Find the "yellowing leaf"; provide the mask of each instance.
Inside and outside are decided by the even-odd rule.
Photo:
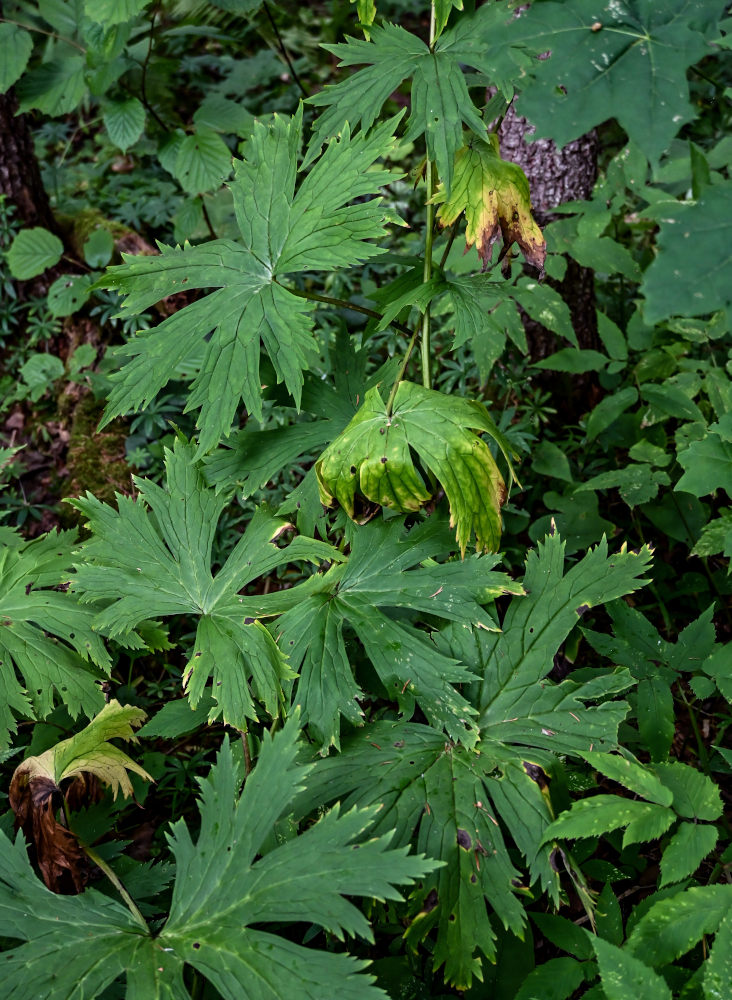
[[[501,531],[500,508],[506,497],[505,484],[487,445],[473,430],[488,432],[508,455],[500,434],[481,404],[439,393],[404,381],[398,388],[390,416],[376,386],[367,393],[362,407],[343,432],[326,450],[315,465],[321,500],[328,507],[336,499],[353,519],[356,490],[373,503],[402,512],[415,511],[433,497],[413,463],[411,448],[442,485],[450,505],[450,525],[457,528],[457,542],[463,555],[473,533],[478,551],[496,551]]]
[[[39,755],[26,758],[14,772],[9,789],[9,802],[16,816],[16,823],[34,843],[38,865],[47,887],[56,893],[73,894],[83,891],[89,879],[90,865],[76,835],[56,816],[64,799],[75,808],[99,800],[100,784],[111,785],[115,798],[119,787],[127,797],[133,792],[127,771],[133,771],[149,781],[153,779],[144,769],[117,747],[107,741],[113,738],[135,740],[133,728],[140,726],[146,716],[142,710],[111,700],[81,732]],[[73,779],[62,791],[61,782]]]
[[[14,773],[11,786],[18,788],[38,778],[48,779],[58,787],[64,780],[85,774],[92,774],[104,784],[111,786],[115,798],[120,788],[125,796],[131,796],[133,791],[127,771],[133,771],[147,780],[152,780],[151,776],[129,756],[108,741],[114,738],[137,741],[132,727],[139,727],[147,716],[142,710],[131,706],[122,706],[115,700],[111,700],[93,720],[78,734],[57,744],[39,756],[29,757],[21,763]]]
[[[440,185],[433,200],[441,205],[437,217],[443,227],[454,223],[463,211],[466,217],[466,249],[475,244],[485,270],[492,257],[493,246],[501,236],[503,243],[502,258],[516,241],[528,262],[543,272],[546,255],[546,244],[541,231],[531,215],[530,194],[528,181],[521,167],[500,158],[497,138],[492,135],[487,143],[472,136],[469,144],[456,153],[450,196],[446,197],[444,186]]]

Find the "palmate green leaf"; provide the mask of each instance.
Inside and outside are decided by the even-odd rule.
[[[196,638],[183,681],[194,709],[203,695],[209,678],[213,675],[213,693],[225,722],[244,729],[248,719],[256,719],[255,697],[270,714],[278,712],[282,683],[293,676],[284,656],[260,618],[278,611],[277,595],[270,611],[271,598],[245,598],[237,595],[249,582],[284,563],[301,560],[341,559],[340,554],[328,544],[301,537],[282,549],[274,542],[289,525],[262,508],[258,511],[215,578],[211,571],[211,554],[216,525],[228,499],[206,486],[194,462],[194,446],[177,441],[173,451],[166,451],[166,487],[144,480],[134,480],[140,492],[137,501],[119,495],[117,511],[90,495],[70,502],[87,517],[92,536],[80,550],[81,563],[74,583],[83,602],[102,602],[103,608],[96,613],[97,628],[122,639],[143,620],[155,616],[185,615],[198,618]],[[286,591],[286,601],[298,603],[298,591]]]
[[[174,374],[179,365],[204,351],[204,361],[192,385],[187,409],[200,409],[200,455],[229,433],[240,399],[251,414],[261,419],[260,353],[262,345],[271,359],[278,381],[283,381],[299,408],[304,374],[319,349],[313,334],[312,305],[279,283],[289,273],[347,266],[385,252],[377,243],[385,234],[385,210],[373,195],[395,175],[383,169],[371,169],[378,158],[389,154],[395,122],[387,122],[366,135],[351,137],[347,129],[329,145],[295,193],[297,160],[302,124],[300,111],[292,120],[276,117],[271,127],[258,123],[244,150],[245,160],[237,161],[231,189],[241,240],[218,240],[195,247],[161,247],[161,255],[127,258],[124,264],[110,269],[100,283],[126,296],[122,311],[133,315],[169,295],[187,289],[216,289],[121,347],[119,356],[130,359],[112,378],[114,384],[103,423],[131,408],[147,405]]]
[[[399,840],[405,844],[416,829],[419,848],[448,866],[426,880],[414,903],[416,918],[408,934],[416,940],[436,926],[435,968],[445,963],[446,978],[455,985],[468,986],[473,976],[482,974],[479,951],[491,959],[495,952],[494,932],[486,918],[487,903],[505,926],[519,932],[525,919],[515,895],[522,883],[503,841],[499,819],[527,860],[530,884],[538,883],[558,901],[559,877],[549,847],[540,844],[554,817],[548,786],[555,756],[615,746],[619,724],[629,709],[626,702],[608,700],[632,683],[627,671],[603,674],[582,684],[566,681],[557,685],[546,679],[557,649],[572,628],[583,600],[600,604],[604,588],[608,594],[635,590],[648,561],[648,553],[607,556],[606,550],[594,550],[564,576],[562,543],[552,536],[530,558],[525,583],[527,596],[514,596],[499,634],[458,619],[432,637],[439,653],[461,663],[479,677],[485,695],[479,725],[480,742],[473,746],[449,744],[436,728],[409,723],[375,723],[344,740],[340,754],[318,761],[300,802],[304,810],[341,798],[345,806],[381,804],[374,831],[396,827]],[[457,562],[434,568],[439,574]],[[375,644],[381,640],[378,631],[372,628]]]
[[[93,889],[88,889],[82,895],[68,896],[51,893],[35,875],[28,861],[26,844],[20,834],[14,844],[0,832],[0,933],[3,937],[26,942],[2,954],[3,968],[3,996],[9,1000],[34,1000],[41,995],[46,1000],[78,1000],[95,997],[128,968],[135,966],[139,957],[148,949],[159,951],[126,907]],[[187,994],[170,995],[177,1000]]]
[[[728,309],[732,303],[732,256],[730,252],[730,221],[727,207],[732,196],[732,183],[727,182],[707,187],[696,202],[663,202],[656,211],[660,225],[657,241],[659,252],[644,275],[640,289],[646,301],[643,311],[647,322],[654,323],[670,316],[695,316],[708,314],[717,309]]]
[[[522,87],[517,110],[537,125],[538,135],[552,137],[560,147],[613,116],[652,163],[656,163],[682,125],[693,117],[685,70],[710,51],[707,39],[711,39],[724,3],[705,0],[669,0],[661,5],[651,0],[567,0],[561,3],[536,3],[516,18],[505,8],[505,25],[493,32],[492,45],[524,44],[537,54],[551,52],[551,58],[531,62],[531,78]]]
[[[367,392],[362,407],[340,436],[328,447],[315,465],[322,502],[329,507],[336,499],[352,519],[355,515],[354,500],[357,487],[368,500],[401,512],[416,511],[433,496],[415,468],[410,452],[412,448],[444,488],[450,507],[450,524],[457,529],[456,538],[462,555],[474,534],[477,551],[496,551],[500,537],[500,508],[506,497],[505,484],[487,444],[471,430],[485,431],[504,448],[503,439],[482,405],[476,402],[443,394],[408,382],[400,382],[390,415],[377,386]]]
[[[495,955],[495,934],[486,914],[486,899],[504,926],[520,934],[525,922],[524,910],[515,893],[521,875],[511,862],[489,793],[499,779],[490,777],[497,763],[490,755],[447,744],[441,732],[420,724],[379,722],[345,740],[341,754],[318,761],[300,803],[304,810],[341,797],[344,808],[381,806],[372,828],[375,835],[396,827],[395,842],[407,845],[416,829],[418,849],[429,856],[448,864],[427,878],[413,903],[415,918],[408,935],[416,941],[436,926],[437,940],[433,962],[435,969],[445,963],[445,978],[456,985],[469,986],[473,975],[482,976],[478,949],[490,959]]]
[[[183,963],[190,964],[228,1000],[318,1000],[337,993],[349,1000],[385,1000],[385,994],[371,985],[373,978],[359,974],[366,963],[344,954],[307,949],[262,928],[261,924],[305,921],[319,925],[342,939],[345,932],[372,939],[370,927],[359,909],[343,896],[362,896],[394,900],[402,898],[395,887],[425,877],[436,864],[408,853],[405,846],[390,847],[391,833],[364,841],[363,834],[373,818],[373,810],[332,811],[300,836],[265,854],[265,843],[278,819],[291,810],[293,796],[301,788],[309,768],[295,765],[298,729],[296,717],[272,740],[266,734],[260,755],[241,795],[228,741],[202,787],[200,835],[195,845],[183,820],[174,825],[170,842],[178,864],[169,920],[155,937],[120,904],[91,889],[76,897],[51,894],[32,872],[22,838],[13,844],[0,832],[0,936],[26,942],[3,954],[3,996],[11,1000],[93,1000],[114,980],[127,973],[127,1000],[185,1000],[189,994],[183,983]]]
[[[436,865],[418,856],[408,856],[406,847],[389,848],[391,833],[363,841],[363,834],[373,818],[373,810],[331,811],[303,833],[255,861],[275,822],[290,810],[294,795],[301,789],[309,768],[295,766],[298,730],[295,716],[273,740],[266,736],[256,766],[237,798],[237,780],[228,743],[224,746],[208,779],[202,781],[201,830],[195,846],[183,820],[174,825],[170,842],[178,865],[170,916],[160,935],[161,946],[171,948],[211,981],[226,1000],[270,1000],[293,997],[314,1000],[336,993],[353,1000],[384,996],[370,986],[369,978],[355,975],[365,964],[348,957],[304,948],[252,925],[300,921],[317,924],[342,939],[344,933],[372,939],[371,930],[362,913],[342,894],[390,899],[402,898],[394,887],[427,875]]]
[[[0,747],[7,746],[8,734],[17,730],[16,715],[42,719],[52,710],[56,698],[63,701],[74,718],[81,712],[91,718],[105,705],[100,682],[110,669],[110,659],[98,633],[92,627],[94,616],[90,609],[80,606],[73,595],[63,592],[68,586],[76,538],[76,532],[49,534],[28,543],[15,534],[0,540]],[[19,683],[16,671],[23,676],[24,686]]]
[[[463,124],[481,138],[485,137],[486,126],[470,98],[460,63],[480,68],[491,59],[486,53],[495,27],[501,24],[504,12],[495,5],[486,5],[471,16],[463,16],[456,27],[445,32],[438,38],[432,50],[419,38],[397,25],[387,24],[370,28],[368,41],[350,38],[344,43],[323,46],[340,58],[340,67],[359,66],[364,67],[340,83],[327,86],[308,101],[325,110],[315,122],[313,140],[308,159],[312,158],[326,137],[338,131],[347,120],[354,128],[360,123],[364,130],[369,129],[378,116],[384,103],[406,78],[411,78],[411,111],[404,139],[412,142],[424,133],[429,157],[436,162],[440,179],[450,193],[455,154],[462,145]],[[497,57],[494,65],[507,58],[500,48],[492,47],[489,55]]]
[[[503,593],[521,590],[505,574],[494,571],[496,557],[481,557],[422,565],[422,561],[450,553],[454,545],[444,520],[434,516],[407,532],[400,519],[373,521],[354,531],[350,556],[345,566],[334,566],[313,588],[313,593],[284,613],[277,623],[281,646],[289,655],[290,664],[300,675],[295,695],[310,730],[325,745],[339,745],[339,719],[341,715],[356,724],[362,723],[362,711],[356,700],[361,694],[354,678],[342,631],[347,624],[355,631],[388,694],[410,716],[416,701],[434,727],[445,727],[453,740],[470,744],[475,741],[474,710],[453,685],[475,679],[453,656],[435,647],[433,634],[414,628],[419,615],[451,621],[479,623],[485,630],[496,626],[481,604]]]

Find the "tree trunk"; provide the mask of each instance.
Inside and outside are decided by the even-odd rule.
[[[545,226],[555,218],[551,209],[569,201],[589,199],[597,177],[597,137],[594,131],[568,144],[560,151],[549,138],[527,143],[526,138],[534,132],[534,126],[510,108],[499,130],[499,138],[502,156],[521,166],[529,180],[533,213],[540,226]],[[580,348],[595,349],[599,347],[595,307],[593,271],[579,266],[572,258],[567,258],[567,271],[562,282],[550,282],[562,296],[568,305]],[[531,357],[539,361],[560,347],[554,335],[539,324],[527,318],[526,327]]]
[[[25,115],[17,115],[17,101],[12,90],[0,96],[0,134],[2,138],[0,145],[0,190],[16,207],[18,217],[26,227],[41,226],[52,231],[56,229],[47,194],[44,189],[28,123]]]

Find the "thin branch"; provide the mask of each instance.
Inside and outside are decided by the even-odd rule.
[[[279,283],[285,290],[298,297],[308,300],[319,302],[337,307],[351,310],[377,320],[382,320],[384,316],[376,311],[344,299],[323,295],[309,291],[307,292]],[[412,330],[402,323],[392,320],[389,325],[408,336],[412,336]]]
[[[263,4],[263,8],[274,33],[279,51],[282,57],[288,66],[291,76],[305,98],[309,96],[308,92],[302,83],[295,69],[292,61],[273,16],[269,5],[266,0]]]
[[[201,201],[203,217],[211,237],[215,240],[219,238],[212,224],[208,210],[206,206],[204,197],[201,195]]]
[[[51,37],[77,49],[82,53],[86,53],[86,48],[78,43],[57,33],[22,23],[18,21],[3,17],[0,17],[0,23],[6,23],[14,25],[24,29],[28,31],[42,34],[46,36]]]
[[[140,89],[140,98],[144,106],[162,129],[166,132],[170,131],[168,127],[150,103],[147,97],[146,90],[146,80],[148,64],[151,57],[154,37],[155,23],[158,11],[154,8],[151,15],[150,28],[148,43],[148,49],[144,60],[142,66]]]

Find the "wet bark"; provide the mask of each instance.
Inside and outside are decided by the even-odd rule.
[[[17,101],[12,90],[0,96],[0,137],[0,190],[16,207],[18,219],[27,227],[41,226],[52,231],[57,231],[48,198],[42,182],[40,170],[34,149],[32,136],[25,115],[17,115]]]

